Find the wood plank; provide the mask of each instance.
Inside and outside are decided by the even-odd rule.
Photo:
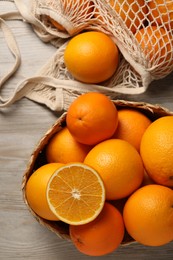
[[[60,260],[93,259],[93,258],[85,256],[79,253],[71,243],[61,239],[41,225],[31,215],[23,201],[21,187],[22,177],[31,154],[38,141],[61,113],[54,113],[44,106],[24,98],[6,109],[0,109],[0,260],[12,259],[16,260],[20,259],[37,260]],[[18,71],[8,82],[3,88],[2,92],[4,97],[8,97],[12,92],[20,81],[27,77],[32,76],[42,67],[56,50],[53,46],[43,43],[35,34],[29,25],[20,21],[8,22],[14,32],[22,55],[22,64]],[[124,247],[122,246],[112,254],[102,257],[101,259],[133,260],[136,259],[144,260],[149,259],[168,260],[173,258],[173,242],[161,247],[146,247],[138,244],[134,244]],[[145,93],[138,95],[117,95],[117,98],[138,101],[143,101],[162,105],[173,110],[173,73],[162,80],[153,82]],[[2,33],[0,31],[0,77],[13,63],[13,58],[9,53],[8,49],[5,44]],[[94,259],[99,259],[101,257],[95,257]]]

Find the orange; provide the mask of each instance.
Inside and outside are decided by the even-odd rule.
[[[77,162],[83,162],[84,159],[87,154],[92,147],[87,145],[82,144],[76,141],[73,137],[66,126],[61,131],[57,132],[51,139],[47,145],[46,149],[46,153],[47,161],[50,162],[58,162],[62,163]]]
[[[102,209],[104,205],[105,199],[105,190],[103,182],[99,175],[95,170],[88,166],[82,163],[71,163],[64,166],[58,169],[51,177],[47,186],[47,200],[50,208],[57,218],[68,224],[81,225],[89,222],[93,220],[98,216]]]
[[[156,183],[161,184],[167,186],[173,187],[173,116],[164,116],[154,121],[147,129],[142,137],[140,151],[143,162],[145,167],[148,174]]]
[[[147,60],[152,64],[163,64],[163,66],[168,65],[168,63],[172,63],[173,39],[172,35],[168,33],[165,29],[158,26],[150,26],[140,29],[135,35],[136,39],[140,46]]]
[[[97,218],[93,221],[85,225],[77,226],[70,225],[70,235],[73,242],[77,249],[84,254],[92,256],[101,256],[110,253],[118,248],[123,239],[124,233],[124,225],[122,216],[116,208],[110,204],[106,202],[102,211]]]
[[[46,197],[46,190],[47,184],[54,171],[63,166],[63,164],[57,163],[49,163],[51,164],[46,164],[37,169],[30,177],[26,185],[26,190],[25,192],[27,201],[30,207],[36,214],[45,219],[57,221],[58,219],[51,211],[48,205],[48,203]]]
[[[67,30],[59,23],[50,17],[49,18],[49,19],[53,26],[57,28],[59,31],[63,31],[63,32]]]
[[[170,188],[159,185],[153,184],[142,187],[135,192],[134,192],[127,201],[125,205],[123,215],[125,226],[129,234],[137,241],[142,244],[149,246],[160,246],[168,243],[173,240],[173,192]]]
[[[166,26],[167,29],[173,29],[173,1],[171,0],[156,0],[154,1],[149,1],[148,4],[149,15],[149,19],[152,23],[157,24],[161,26]]]
[[[132,145],[125,141],[120,139],[111,139],[102,142],[98,144],[92,149],[90,151],[85,158],[84,163],[92,167],[99,173],[103,180],[105,186],[106,192],[106,199],[111,200],[120,199],[130,195],[133,192],[141,185],[143,178],[144,173],[143,164],[140,155]]]
[[[127,1],[121,0],[109,0],[108,2],[112,8],[115,12],[116,15],[121,18],[121,19],[125,24],[128,29],[134,33],[135,33],[137,29],[139,29],[144,22],[145,21],[145,17],[147,13],[147,7],[145,3],[145,0],[135,0],[137,1],[131,0],[125,0]],[[96,17],[98,21],[103,22],[103,17],[100,16],[97,9],[96,8],[95,17]],[[109,22],[111,23],[111,19]]]
[[[69,13],[74,15],[80,19],[84,19],[92,17],[92,13],[94,9],[94,2],[91,0],[92,1],[86,0],[63,0],[65,8]]]
[[[100,93],[94,92],[91,92],[81,95],[75,100],[73,101],[68,110],[66,120],[68,129],[77,141],[85,144],[92,145],[109,138],[113,135],[117,127],[118,121],[118,115],[116,107],[112,101],[105,95]]]
[[[88,31],[90,32],[85,32],[77,35],[72,38],[67,45],[64,54],[64,58],[65,64],[68,70],[72,75],[76,79],[83,82],[88,83],[99,83],[104,81],[110,78],[115,72],[118,66],[119,58],[119,53],[118,49],[116,45],[110,37],[103,33],[94,31]]]
[[[74,13],[76,17],[80,17],[81,21],[83,17],[84,18],[88,18],[93,15],[92,14],[94,8],[93,3],[92,1],[84,0],[62,0],[60,4],[62,5],[62,15],[69,16],[69,14],[70,14]],[[67,30],[63,27],[64,26],[50,17],[49,18],[50,22],[59,30],[61,31],[65,31]]]
[[[145,115],[141,112],[134,109],[125,108],[123,109],[118,110],[118,126],[116,131],[114,135],[113,134],[113,138],[117,138],[125,140],[132,144],[139,152],[140,148],[140,144],[143,134],[147,128],[151,123],[151,120]]]

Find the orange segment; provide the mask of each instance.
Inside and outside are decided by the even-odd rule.
[[[66,223],[76,225],[84,224],[89,222],[95,219],[101,211],[104,205],[105,199],[105,190],[103,182],[101,178],[97,172],[93,169],[82,163],[70,163],[58,169],[52,176],[48,184],[47,189],[47,198],[49,206],[53,213],[61,220]]]

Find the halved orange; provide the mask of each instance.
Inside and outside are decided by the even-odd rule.
[[[77,225],[85,224],[90,222],[96,218],[99,214],[104,206],[105,198],[105,188],[102,180],[99,174],[92,167],[88,166],[83,163],[70,163],[63,166],[56,171],[51,177],[48,183],[47,190],[47,199],[49,206],[51,210],[58,218],[60,220],[68,224]]]

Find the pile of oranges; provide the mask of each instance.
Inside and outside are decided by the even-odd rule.
[[[173,116],[163,116],[153,121],[145,114],[134,108],[117,108],[113,102],[105,95],[97,92],[90,92],[79,96],[70,106],[66,115],[66,125],[58,132],[53,135],[45,147],[46,163],[33,172],[26,183],[25,192],[27,202],[32,210],[41,218],[49,221],[65,223],[69,228],[69,234],[73,243],[78,250],[84,254],[92,256],[100,256],[114,252],[125,239],[127,234],[134,240],[146,246],[160,246],[173,241]],[[164,69],[172,59],[173,41],[172,33],[173,27],[173,1],[165,0],[146,1],[142,0],[108,0],[109,5],[128,29],[133,40],[137,43],[139,48],[146,60],[154,66],[156,61]],[[120,62],[121,54],[110,31],[106,34],[100,31],[87,31],[74,35],[67,44],[64,54],[64,61],[66,69],[76,80],[89,84],[96,84],[101,83],[111,78],[117,70]],[[104,24],[104,20],[99,10],[92,0],[63,0],[64,10],[73,8],[73,5],[77,6],[81,17],[85,14],[99,24]],[[67,31],[62,25],[50,18],[50,22],[54,28],[62,32]],[[112,24],[111,16],[107,13],[107,23]]]
[[[172,35],[173,25],[173,2],[170,0],[159,0],[149,1],[139,0],[135,1],[131,0],[109,0],[108,2],[113,11],[122,21],[127,29],[132,33],[131,37],[140,51],[142,56],[153,67],[158,66],[164,71],[172,62],[173,39]],[[85,83],[94,84],[101,83],[111,78],[118,69],[120,61],[120,54],[116,44],[112,37],[112,32],[108,31],[107,35],[98,29],[98,31],[90,31],[79,33],[70,40],[64,52],[64,59],[65,65],[70,74],[77,80]],[[82,6],[88,16],[94,17],[94,21],[102,26],[105,22],[94,1],[84,0],[65,0],[61,2],[65,10],[67,6],[77,5],[79,6],[80,18],[83,14],[81,12]],[[51,19],[53,26],[59,31],[66,30],[61,25]],[[107,22],[111,24],[111,19],[109,15],[107,15]]]
[[[67,110],[66,121],[66,126],[52,136],[45,148],[47,162],[32,173],[26,184],[25,190],[27,201],[31,209],[40,217],[50,221],[64,222],[69,225],[69,233],[72,241],[77,249],[86,255],[99,256],[113,252],[122,242],[127,232],[135,241],[147,246],[158,246],[166,244],[173,240],[173,125],[173,116],[164,116],[152,121],[143,113],[134,108],[117,108],[113,102],[105,95],[97,92],[90,92],[77,97]]]

